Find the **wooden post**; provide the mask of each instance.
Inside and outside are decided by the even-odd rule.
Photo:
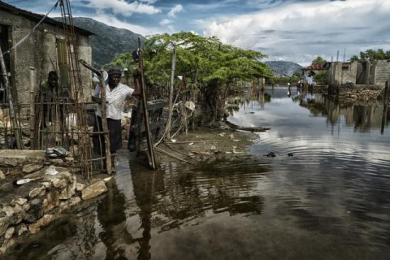
[[[97,74],[99,80],[99,84],[101,100],[101,110],[102,126],[104,138],[105,146],[105,150],[106,164],[107,174],[110,175],[112,174],[112,166],[110,146],[110,142],[106,110],[106,89],[103,75],[101,71],[95,68],[88,64],[83,60],[79,60],[80,63],[85,67],[93,72]]]
[[[151,167],[155,170],[157,169],[155,156],[154,149],[151,136],[151,132],[149,122],[149,118],[147,104],[146,94],[145,90],[144,71],[143,56],[141,48],[140,38],[138,38],[138,42],[139,46],[138,51],[139,62],[140,74],[140,85],[141,89],[142,101],[144,117],[145,129],[146,129],[147,143],[149,154],[151,161]]]
[[[22,149],[22,141],[20,127],[19,127],[14,105],[15,103],[14,97],[10,89],[10,86],[7,72],[6,67],[4,60],[3,53],[1,47],[0,48],[0,67],[2,71],[1,74],[2,74],[5,85],[5,89],[8,95],[10,116],[12,120],[13,127],[16,140],[17,147],[18,149]]]
[[[176,47],[173,43],[172,63],[171,76],[170,85],[169,104],[169,113],[168,120],[166,125],[167,135],[167,136],[168,141],[171,137],[172,113],[173,115],[173,101],[174,81],[175,70],[176,58]]]
[[[35,111],[36,107],[35,102],[36,102],[35,89],[36,82],[35,77],[35,68],[31,66],[30,69],[30,96],[31,100],[30,109],[30,123],[31,129],[30,133],[31,141],[31,148],[35,148],[36,137],[34,136],[36,135],[35,131],[36,127],[35,126],[36,122]]]

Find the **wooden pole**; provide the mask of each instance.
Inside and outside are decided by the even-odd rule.
[[[155,156],[154,149],[151,136],[151,132],[149,122],[149,118],[147,104],[146,94],[145,90],[144,73],[144,69],[143,56],[141,48],[140,38],[138,38],[138,42],[139,46],[138,51],[139,62],[140,74],[140,85],[141,89],[142,101],[144,117],[145,129],[146,129],[147,143],[149,154],[151,161],[151,165],[152,169],[156,170],[157,169]]]
[[[166,127],[167,131],[167,139],[169,140],[171,137],[172,113],[173,115],[173,101],[174,81],[175,70],[176,58],[176,47],[173,43],[173,45],[172,62],[170,86],[169,103],[169,114],[167,123]]]
[[[99,84],[101,99],[101,110],[102,126],[105,143],[105,148],[106,164],[107,174],[110,175],[112,174],[112,166],[110,146],[110,142],[106,110],[106,89],[104,80],[102,72],[88,64],[83,60],[79,60],[80,63],[85,67],[93,72],[97,74],[99,80]]]
[[[10,89],[10,86],[7,72],[2,50],[0,45],[0,67],[2,71],[1,74],[2,74],[5,85],[5,89],[8,95],[10,116],[12,120],[12,123],[16,140],[17,147],[18,149],[22,149],[22,141],[20,128],[17,123],[19,123],[17,119],[14,105],[15,101],[14,102],[14,97]]]

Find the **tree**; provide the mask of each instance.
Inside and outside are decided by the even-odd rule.
[[[318,64],[322,65],[326,63],[327,61],[320,56],[316,57],[312,62],[312,65],[317,64]]]
[[[175,46],[177,55],[176,72],[176,76],[183,76],[187,84],[187,88],[195,88],[199,90],[198,102],[201,107],[204,117],[207,117],[206,123],[212,123],[220,119],[223,115],[224,98],[230,94],[232,88],[236,85],[238,81],[250,81],[259,78],[272,78],[272,72],[266,64],[260,61],[265,56],[261,53],[256,51],[241,49],[230,45],[224,44],[216,37],[204,37],[188,32],[179,32],[181,33],[155,35],[147,39],[144,43],[145,47],[144,52],[145,72],[147,84],[161,86],[166,88],[169,83],[171,72],[171,59],[173,46]],[[122,55],[117,57],[113,62],[128,65],[123,60],[131,59],[127,55]]]
[[[351,57],[350,61],[368,61],[383,60],[390,59],[390,51],[385,51],[382,49],[372,50],[374,49],[369,49],[367,50],[359,53],[359,56],[355,55]]]

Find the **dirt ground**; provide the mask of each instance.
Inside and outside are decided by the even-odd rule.
[[[187,133],[184,133],[176,137],[170,141],[166,141],[158,146],[156,150],[162,160],[173,159],[187,162],[198,161],[205,161],[211,159],[236,158],[248,154],[249,146],[258,138],[257,134],[249,132],[233,130],[228,128],[211,129],[209,128],[201,128]]]

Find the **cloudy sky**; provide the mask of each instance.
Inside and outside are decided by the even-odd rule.
[[[339,49],[341,60],[345,52],[347,58],[369,48],[377,48],[390,49],[390,5],[389,0],[348,0],[342,1],[320,0],[212,0],[190,0],[186,1],[170,0],[71,0],[74,16],[90,17],[110,25],[128,29],[146,36],[164,32],[171,33],[181,31],[192,31],[202,35],[215,35],[225,42],[236,46],[260,51],[267,55],[267,60],[289,60],[305,65],[319,54],[329,60],[336,55]],[[39,13],[46,13],[56,0],[5,0],[7,3]],[[59,15],[57,11],[51,15]]]

